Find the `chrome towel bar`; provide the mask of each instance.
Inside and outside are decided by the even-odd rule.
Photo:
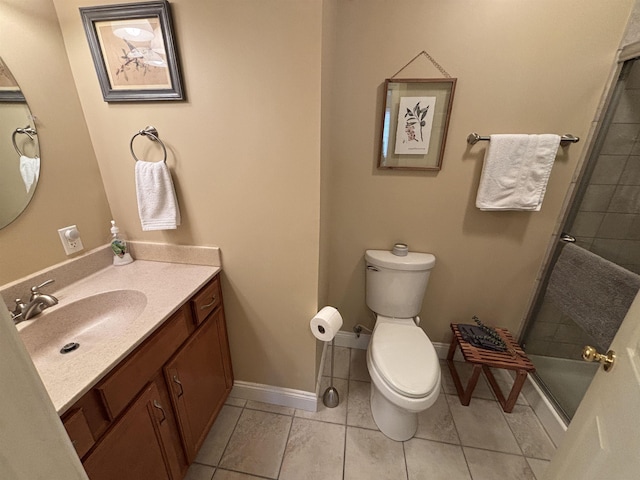
[[[475,132],[469,134],[467,138],[467,143],[473,145],[479,141],[489,141],[491,137],[487,136],[481,136]],[[566,134],[561,136],[561,143],[576,143],[581,139],[571,134]]]

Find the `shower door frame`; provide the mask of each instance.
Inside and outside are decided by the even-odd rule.
[[[594,120],[595,124],[586,140],[587,145],[582,154],[576,169],[579,172],[570,186],[561,211],[559,220],[549,242],[536,287],[532,295],[527,312],[523,322],[518,341],[522,344],[533,325],[542,305],[551,272],[560,252],[563,233],[572,233],[565,230],[566,226],[573,223],[586,190],[598,156],[612,121],[620,97],[624,89],[624,80],[634,60],[640,61],[640,40],[625,47],[620,51],[612,71]],[[532,373],[532,377],[567,425],[571,419],[556,399],[553,393],[536,373]]]

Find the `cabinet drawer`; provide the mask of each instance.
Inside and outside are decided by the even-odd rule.
[[[79,457],[82,458],[91,448],[94,445],[95,441],[91,432],[86,418],[82,409],[78,408],[71,411],[66,417],[63,422],[65,428]]]
[[[210,283],[201,289],[193,298],[191,302],[193,311],[194,319],[197,325],[203,322],[211,312],[213,312],[221,303],[221,293],[219,276],[216,276]]]
[[[147,342],[142,345],[119,366],[116,371],[97,387],[101,394],[106,407],[112,419],[116,418],[151,378],[173,354],[188,337],[193,327],[189,327],[190,322],[188,312],[184,307],[171,317]]]

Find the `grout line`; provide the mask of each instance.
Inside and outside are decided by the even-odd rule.
[[[534,457],[530,457],[522,455],[515,453],[500,451],[485,448],[472,446],[468,445],[464,445],[460,447],[465,448],[479,450],[493,453],[518,457],[522,458],[526,460],[527,458],[549,462],[551,461],[549,460],[543,459],[539,459]]]
[[[282,470],[282,468],[284,461],[285,456],[287,452],[287,449],[289,445],[289,442],[293,425],[293,417],[291,417],[290,425],[289,430],[285,444],[285,446],[281,459],[280,464],[276,478],[279,478]]]
[[[241,474],[243,476],[247,476],[268,480],[278,480],[271,477],[270,477],[258,474],[251,473],[251,474],[238,470],[235,470],[227,468],[216,468],[216,472],[219,470],[229,472]]]
[[[445,393],[441,393],[444,397],[445,403],[447,407],[454,428],[458,440],[458,444],[461,448],[462,446],[462,442],[459,429],[457,425],[456,424],[455,419],[453,413],[449,404],[448,395]],[[459,401],[459,398],[456,399]],[[444,442],[442,443],[446,443],[448,442]]]
[[[444,395],[446,404],[457,436],[459,442],[457,446],[459,447],[463,455],[464,460],[469,474],[470,479],[473,480],[471,471],[467,457],[464,450],[464,446],[462,443],[462,439],[452,411],[449,402],[449,395],[443,392],[442,395]],[[456,400],[459,401],[459,398],[456,394]]]
[[[406,441],[402,441],[402,447],[404,460],[405,468],[405,477],[407,480],[409,479],[408,464],[407,460],[406,453],[405,445],[408,440]]]
[[[276,405],[274,406],[282,408],[288,408],[293,410],[293,413],[286,413],[264,409],[259,408],[255,406],[244,406],[247,410],[263,412],[264,413],[269,413],[277,415],[293,417],[295,416],[295,412],[296,408],[294,407],[287,407]],[[255,402],[258,403],[264,403],[262,402]]]
[[[347,446],[347,431],[348,427],[345,423],[344,429],[343,448],[342,473],[342,478],[343,480],[346,474],[346,458],[347,454],[346,450]]]
[[[347,384],[346,388],[347,392],[345,400],[345,427],[349,425],[349,395],[351,380],[351,361],[352,349],[348,347],[348,363],[347,378],[346,380]]]
[[[473,480],[473,474],[472,474],[468,459],[467,460],[467,455],[466,455],[464,446],[460,445],[460,448],[466,465],[469,476],[470,479]]]
[[[524,451],[517,436],[516,437],[516,433],[512,427],[507,417],[508,414],[502,409],[501,405],[497,402],[505,422],[507,425],[512,435],[515,440],[518,447],[523,457],[524,457]]]
[[[215,466],[216,470],[219,467],[220,463],[224,457],[225,454],[232,438],[237,428],[239,422],[244,412],[246,404],[246,401],[244,407],[237,407],[237,406],[234,408],[241,408],[241,411],[237,419],[230,435],[221,454],[219,459],[217,461]]]

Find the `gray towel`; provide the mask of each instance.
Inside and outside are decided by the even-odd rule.
[[[569,316],[595,340],[599,348],[607,350],[640,287],[640,276],[614,263],[604,259],[595,254],[573,244],[565,244],[553,269],[547,289],[547,295],[563,313]]]

